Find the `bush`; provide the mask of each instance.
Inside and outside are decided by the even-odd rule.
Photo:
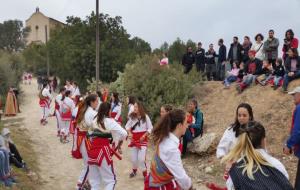
[[[115,82],[110,84],[110,91],[116,91],[120,93],[121,97],[124,97],[130,95],[134,96],[143,101],[147,109],[150,116],[154,119],[158,117],[159,113],[160,107],[165,104],[171,104],[177,107],[181,107],[186,105],[187,101],[194,96],[193,91],[194,85],[199,84],[202,80],[201,75],[194,70],[189,73],[188,75],[184,75],[182,66],[177,64],[170,65],[170,68],[163,68],[159,66],[157,57],[147,55],[137,59],[134,64],[127,64],[124,73],[119,73],[119,77]]]

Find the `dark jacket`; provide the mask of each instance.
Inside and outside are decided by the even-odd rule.
[[[294,112],[292,122],[292,128],[290,136],[288,140],[287,141],[287,147],[291,149],[294,148],[294,153],[299,159],[300,157],[300,104],[298,104],[295,109]]]
[[[247,71],[246,73],[245,69],[240,69],[238,74],[238,78],[241,80],[243,80],[243,77],[247,75]]]
[[[244,63],[248,61],[249,60],[249,56],[248,53],[250,50],[252,46],[252,43],[250,43],[249,46],[245,47],[242,47],[242,53],[241,51],[242,55],[242,59]]]
[[[182,59],[182,65],[186,66],[189,65],[191,66],[195,61],[195,55],[194,57],[193,53],[188,53],[184,54],[184,55]]]
[[[201,49],[198,49],[195,53],[195,58],[196,64],[202,65],[200,64],[205,64],[205,51],[202,47]]]
[[[214,51],[215,52],[211,52],[209,49],[205,54],[206,62],[206,64],[215,64],[215,59],[217,56],[216,52]]]
[[[259,59],[255,58],[254,60],[248,60],[248,61],[245,66],[245,70],[247,73],[248,74],[258,75],[263,74],[262,71],[262,63]]]
[[[278,77],[281,76],[279,77],[283,77],[285,73],[285,70],[283,66],[282,65],[278,65],[280,66],[276,66],[274,69],[273,74],[274,75]]]
[[[264,67],[264,68],[261,69],[260,73],[258,73],[258,75],[262,75],[263,74],[268,75],[266,76],[272,75],[272,70],[269,69]]]
[[[221,45],[219,48],[218,61],[218,62],[222,63],[222,62],[226,61],[227,51],[226,46],[225,45]]]
[[[237,45],[237,58],[240,63],[242,60],[242,56],[241,52],[243,47],[242,46],[239,42]],[[228,55],[228,60],[229,58],[232,62],[233,60],[233,48],[234,44],[232,43],[230,47],[230,49]]]
[[[287,57],[285,63],[286,73],[292,72],[291,71],[291,63],[292,59],[289,57]],[[295,58],[297,61],[297,71],[299,71],[300,69],[300,57],[298,56],[299,57]]]
[[[202,128],[203,118],[203,113],[199,110],[201,109],[197,108],[194,113],[194,115],[193,115],[195,119],[195,123],[190,126],[190,127],[200,129]]]

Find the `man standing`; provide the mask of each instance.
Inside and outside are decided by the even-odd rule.
[[[287,141],[286,145],[283,150],[285,154],[289,155],[290,154],[293,152],[298,159],[300,158],[300,87],[298,87],[288,94],[295,96],[294,97],[294,102],[296,106],[296,107],[293,114],[292,124],[291,133],[289,138]],[[295,190],[300,190],[300,160],[298,160],[298,164],[296,177],[295,184]]]
[[[218,42],[219,48],[218,60],[217,67],[217,79],[221,81],[223,81],[225,77],[225,64],[227,52],[226,47],[224,44],[223,38],[222,40],[221,38]]]
[[[276,60],[278,57],[278,53],[279,41],[278,39],[274,37],[274,30],[270,30],[269,33],[269,37],[265,42],[263,48],[263,49],[265,53],[265,57],[268,59],[269,63],[271,63],[274,69],[276,66]]]
[[[205,55],[206,61],[206,70],[207,80],[210,81],[211,79],[212,76],[214,81],[215,79],[216,81],[216,64],[215,59],[217,56],[215,50],[213,48],[213,44],[210,44],[209,46],[209,50],[207,51]]]
[[[230,61],[231,67],[232,69],[233,63],[234,61],[238,61],[239,64],[242,60],[242,52],[241,54],[242,49],[242,45],[239,43],[238,39],[239,38],[235,36],[233,39],[233,43],[231,44],[228,56],[228,60]]]
[[[198,44],[198,48],[195,54],[195,58],[197,71],[198,72],[202,71],[200,72],[204,73],[205,69],[205,51],[202,47],[202,43],[200,41]]]
[[[184,72],[186,74],[188,74],[192,68],[193,65],[195,61],[195,55],[194,57],[192,47],[188,47],[187,49],[187,53],[185,54],[184,55],[182,59],[182,65],[185,67]]]

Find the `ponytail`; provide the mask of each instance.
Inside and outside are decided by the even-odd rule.
[[[178,124],[183,123],[184,123],[186,116],[185,112],[182,110],[178,109],[174,109],[168,113],[163,117],[160,120],[154,128],[152,132],[152,138],[153,144],[158,145],[164,138],[168,136],[170,132],[173,132],[176,128]]]
[[[100,124],[100,125],[105,131],[106,127],[105,129],[104,119],[107,117],[109,117],[109,115],[111,108],[111,104],[106,102],[104,103],[103,103],[100,105],[98,113],[96,117],[97,117],[97,123]]]
[[[263,126],[259,123],[254,121],[249,123],[247,127],[244,129],[240,129],[241,133],[238,139],[237,143],[234,147],[221,161],[221,163],[232,162],[236,162],[241,158],[242,158],[245,164],[241,167],[243,167],[243,174],[247,173],[248,178],[255,180],[253,174],[258,171],[259,171],[265,175],[266,175],[263,170],[261,166],[262,165],[274,167],[271,164],[266,161],[263,157],[256,149],[261,148],[261,143],[262,141],[265,137],[265,130]]]

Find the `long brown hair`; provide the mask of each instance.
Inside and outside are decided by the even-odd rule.
[[[159,121],[155,126],[152,132],[151,137],[153,144],[158,145],[164,138],[168,136],[170,132],[172,132],[176,129],[177,125],[181,123],[183,124],[185,120],[186,116],[186,113],[182,110],[178,109],[174,109],[168,113],[163,117],[159,120]]]
[[[141,119],[144,123],[146,120],[146,111],[144,105],[141,103],[143,102],[137,101],[134,103],[137,104],[139,113],[140,117],[141,115]],[[138,118],[138,114],[134,112],[132,112],[129,117],[132,119],[134,119]]]
[[[82,109],[79,110],[79,114],[77,118],[77,123],[81,123],[84,118],[85,113],[87,110],[90,105],[91,107],[91,103],[97,100],[97,95],[93,94],[92,94],[88,96],[87,96],[84,101],[84,105],[83,105]]]
[[[105,117],[109,117],[110,112],[111,108],[111,104],[106,102],[105,102],[100,105],[98,113],[96,117],[97,117],[97,123],[101,125],[100,126],[104,129],[106,129],[105,126],[104,121]]]
[[[238,139],[237,143],[234,147],[229,153],[229,154],[224,157],[221,162],[224,163],[229,162],[227,161],[232,161],[236,162],[237,161],[241,158],[243,159],[245,163],[242,167],[243,167],[243,174],[247,173],[247,175],[250,179],[254,179],[254,178],[253,174],[258,171],[262,172],[265,175],[262,169],[261,165],[269,166],[274,167],[269,163],[264,159],[264,158],[256,149],[262,148],[262,141],[265,137],[266,136],[265,132],[265,128],[258,122],[252,121],[250,122],[249,122],[246,128],[242,129],[240,129],[241,133]]]

